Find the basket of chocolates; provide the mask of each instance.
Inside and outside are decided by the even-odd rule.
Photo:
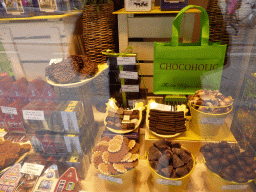
[[[189,151],[182,147],[180,143],[175,142],[165,139],[153,143],[153,146],[149,147],[148,160],[149,166],[151,169],[153,177],[154,185],[162,191],[181,191],[187,187],[189,177],[193,171],[195,166],[195,160],[193,156]]]
[[[125,134],[133,131],[138,128],[142,120],[142,112],[145,108],[142,102],[138,103],[136,103],[135,108],[134,108],[130,110],[126,110],[117,106],[116,103],[115,99],[110,99],[108,103],[105,105],[107,105],[106,114],[104,121],[106,128],[112,132],[120,134]]]
[[[221,93],[217,90],[211,91],[213,90],[199,90],[193,95],[188,97],[188,104],[190,107],[191,117],[191,129],[195,132],[200,135],[207,136],[212,136],[217,135],[222,125],[224,124],[226,116],[232,111],[233,107],[233,100],[231,96],[227,97],[226,97]]]
[[[8,140],[3,141],[3,140],[0,139],[0,173],[3,172],[16,163],[20,162],[21,160],[25,158],[27,151],[28,153],[31,149],[32,148],[30,144],[25,144],[21,145],[17,143],[13,143],[12,141]]]
[[[96,69],[94,63],[87,58],[87,56],[83,55],[70,55],[69,57],[61,59],[62,60],[57,59],[48,66],[45,70],[45,75],[48,83],[55,86],[66,87],[75,87],[84,83],[85,83],[92,78],[97,76],[101,72],[107,68],[106,64],[102,65],[98,65],[98,69],[97,67]]]
[[[134,176],[134,169],[138,164],[139,154],[139,150],[140,146],[135,140],[129,139],[121,135],[117,135],[112,138],[108,136],[102,137],[99,143],[94,147],[92,157],[92,162],[95,168],[99,171],[100,177],[108,176],[117,178],[121,181],[118,183],[106,181],[105,184],[108,189],[125,188],[129,187],[132,184]]]
[[[232,188],[228,186],[232,185],[234,189],[238,190],[241,189],[246,191],[248,184],[252,180],[256,178],[256,162],[252,153],[244,151],[245,152],[240,152],[240,147],[236,144],[231,144],[223,141],[216,143],[209,143],[202,146],[200,150],[204,157],[205,162],[207,169],[207,175],[206,179],[209,187],[211,190],[209,191],[218,191],[232,189]]]

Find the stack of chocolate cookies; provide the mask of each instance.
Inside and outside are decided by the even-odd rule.
[[[86,56],[80,55],[71,55],[71,56],[62,60],[61,62],[57,63],[53,63],[46,68],[45,70],[45,74],[48,78],[56,83],[64,84],[77,82],[83,79],[89,78],[93,76],[97,71],[97,69],[95,69],[94,65]]]
[[[224,141],[217,143],[210,143],[202,146],[200,150],[203,154],[206,162],[206,166],[212,171],[219,175],[221,177],[229,181],[234,181],[240,183],[245,183],[252,179],[256,179],[256,161],[254,161],[254,155],[249,152],[244,152],[240,153],[240,148],[236,145],[231,146],[230,144]]]
[[[106,126],[113,129],[120,130],[133,130],[139,123],[139,115],[140,111],[138,110],[125,110],[121,108],[117,109],[110,108],[107,113],[108,115],[106,118],[107,125]]]
[[[183,111],[179,112],[162,111],[154,109],[151,109],[149,113],[149,119],[148,117],[149,123],[149,129],[154,132],[158,134],[167,135],[172,135],[178,133],[185,132],[186,130],[185,122],[184,113]]]
[[[149,148],[149,154],[148,158],[150,166],[159,174],[165,177],[170,178],[178,178],[182,177],[186,175],[192,170],[194,162],[190,152],[185,149],[181,148],[181,147],[180,143],[172,142],[168,140],[160,140],[156,142]]]
[[[115,175],[124,173],[131,169],[132,169],[138,165],[139,151],[140,145],[133,140],[128,139],[127,137],[123,137],[122,135],[117,135],[112,138],[108,137],[108,136],[101,138],[100,142],[95,146],[93,155],[92,156],[92,161],[95,168],[99,170],[102,174],[107,175]]]

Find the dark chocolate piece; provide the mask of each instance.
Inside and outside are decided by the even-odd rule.
[[[235,155],[233,154],[226,154],[225,157],[230,163],[234,163],[237,159]]]
[[[223,148],[223,153],[226,154],[232,153],[232,152],[231,148]]]
[[[171,175],[173,170],[173,166],[169,165],[168,167],[162,169],[161,171],[163,175],[164,176],[169,178]]]
[[[192,170],[193,166],[193,159],[191,159],[186,165],[189,172]]]
[[[157,169],[157,167],[158,161],[149,161],[150,165],[153,169]]]
[[[213,149],[212,145],[208,144],[205,145],[200,148],[201,153],[202,152],[211,152]]]
[[[166,145],[164,140],[160,140],[158,141],[153,143],[153,145],[159,149],[160,151],[164,151],[168,149],[169,149],[171,148],[167,145]]]
[[[214,158],[215,157],[213,153],[211,152],[207,152],[203,153],[205,158],[207,161]]]
[[[149,148],[149,160],[151,161],[155,161],[159,159],[162,154],[156,147],[152,146]]]
[[[181,148],[181,144],[176,142],[172,143],[172,148]]]
[[[228,166],[229,166],[229,161],[227,159],[221,158],[219,159],[220,165],[223,169],[224,168]]]
[[[215,148],[214,147],[213,152],[216,157],[221,157],[223,154],[223,152],[221,148]]]
[[[186,166],[182,166],[184,167],[180,167],[176,169],[176,174],[180,176],[181,177],[182,177],[189,173],[189,172]]]
[[[180,167],[184,165],[184,163],[175,153],[173,156],[173,167],[176,168]]]
[[[185,164],[189,162],[192,158],[191,156],[184,152],[182,152],[182,154],[181,152],[179,156],[180,158]]]
[[[159,158],[158,163],[161,164],[162,167],[167,168],[165,167],[169,166],[169,162],[171,158],[170,155],[171,154],[165,154],[163,155]]]

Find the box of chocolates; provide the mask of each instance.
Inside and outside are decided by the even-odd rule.
[[[62,101],[57,104],[53,101],[44,102],[39,100],[33,100],[23,108],[23,115],[24,121],[26,125],[26,133],[31,134],[46,132],[62,133],[71,134],[79,134],[81,129],[85,122],[85,116],[82,101]]]

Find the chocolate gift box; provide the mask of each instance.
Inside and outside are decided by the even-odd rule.
[[[20,172],[21,168],[21,164],[17,163],[19,164],[16,164],[12,167],[5,173],[3,175],[0,180],[0,191],[11,192],[13,192],[18,184],[19,181],[21,177],[21,173]]]
[[[77,175],[76,170],[74,167],[70,167],[60,178],[58,182],[54,191],[55,192],[64,192],[73,191],[77,191],[79,187],[78,188],[78,184],[79,180]]]
[[[6,131],[8,132],[25,133],[25,129],[22,118],[22,109],[25,105],[24,101],[21,99],[17,99],[9,105],[7,107],[11,108],[16,112],[12,113],[5,113],[5,115]]]
[[[33,190],[33,192],[43,192],[45,191],[50,192],[54,192],[55,189],[59,179],[58,166],[54,164],[50,166],[38,180],[38,181]]]

